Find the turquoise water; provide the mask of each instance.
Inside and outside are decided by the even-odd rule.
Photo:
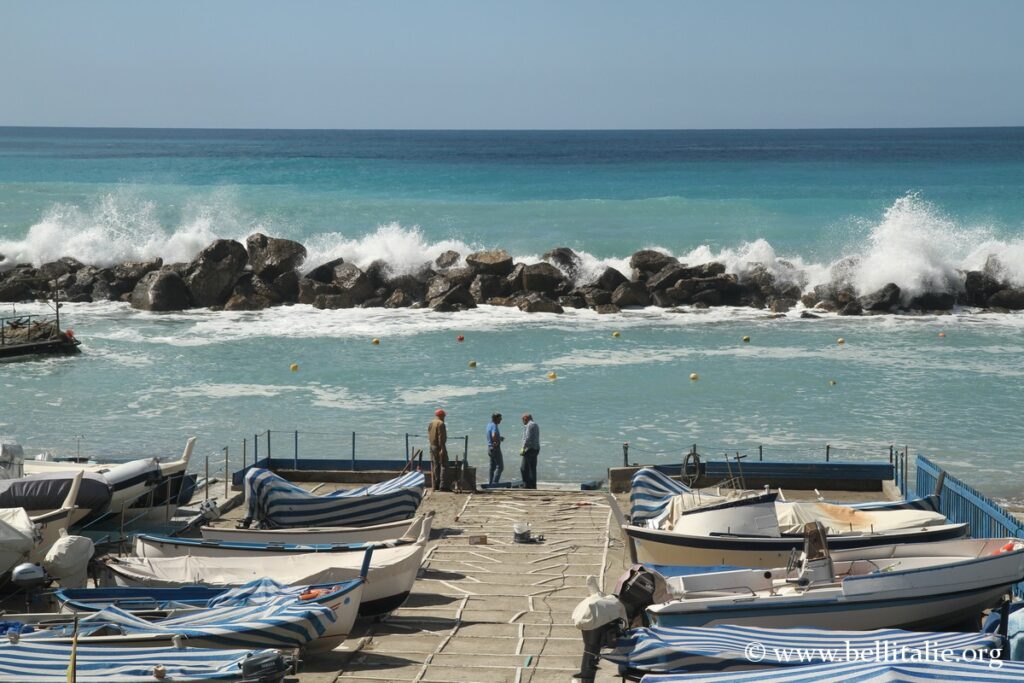
[[[202,456],[229,447],[232,460],[241,462],[241,440],[263,430],[300,430],[300,455],[348,456],[355,430],[359,456],[401,457],[406,433],[421,435],[436,406],[447,408],[451,434],[469,434],[470,461],[483,462],[483,430],[494,409],[506,414],[506,436],[518,436],[518,413],[531,410],[542,428],[541,479],[573,481],[597,476],[620,459],[624,440],[638,461],[675,461],[694,442],[710,455],[765,446],[766,457],[823,458],[825,442],[844,458],[882,457],[892,442],[926,453],[996,496],[1020,499],[1024,430],[1020,422],[1024,316],[958,311],[952,316],[924,316],[769,320],[763,311],[724,309],[676,312],[648,309],[604,317],[585,310],[554,317],[486,307],[460,314],[373,310],[321,311],[298,305],[255,313],[194,312],[159,316],[107,303],[69,305],[62,311],[85,344],[82,357],[0,364],[0,431],[30,445],[114,456],[176,452],[189,434],[199,435]],[[958,268],[976,268],[995,253],[1009,278],[1024,284],[1024,130],[611,132],[512,133],[49,130],[0,129],[0,251],[8,261],[43,261],[69,254],[96,264],[153,256],[185,261],[216,236],[241,238],[255,230],[300,239],[311,248],[309,266],[338,255],[365,265],[377,257],[408,269],[448,248],[504,247],[526,261],[558,244],[584,252],[585,275],[647,246],[659,246],[691,262],[721,258],[737,271],[754,259],[777,270],[792,262],[808,287],[827,279],[830,265],[846,255],[863,259],[855,280],[865,291],[892,279],[910,291]],[[292,455],[293,435],[273,434],[274,455]]]

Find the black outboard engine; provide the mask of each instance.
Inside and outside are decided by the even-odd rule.
[[[293,663],[291,658],[277,651],[268,651],[246,657],[241,663],[242,677],[242,683],[280,683],[291,670]]]
[[[667,601],[670,597],[664,578],[659,574],[646,568],[642,565],[633,565],[620,579],[616,586],[616,594],[626,610],[627,622],[629,626],[638,625],[645,626],[649,625],[646,613],[646,608],[651,605]]]

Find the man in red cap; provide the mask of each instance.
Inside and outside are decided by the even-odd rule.
[[[447,432],[445,423],[446,413],[443,409],[437,409],[435,413],[435,418],[428,426],[428,438],[430,451],[432,472],[432,487],[434,491],[444,490],[444,477],[448,462],[448,456],[446,444],[447,440]]]

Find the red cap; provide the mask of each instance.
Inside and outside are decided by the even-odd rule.
[[[444,417],[446,416],[446,412],[442,409],[437,409],[435,412],[435,416],[440,417]]]

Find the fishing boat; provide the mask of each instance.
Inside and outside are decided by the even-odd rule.
[[[864,683],[915,683],[927,681],[965,681],[992,683],[1018,681],[1024,679],[1024,662],[983,660],[947,661],[933,652],[930,657],[914,660],[901,658],[897,660],[837,662],[804,666],[797,669],[758,670],[754,671],[650,675],[643,677],[643,683]]]
[[[368,546],[377,549],[398,547],[413,544],[422,536],[430,536],[433,512],[418,518],[417,522],[408,526],[408,535],[392,540],[343,543],[296,543],[229,541],[173,537],[143,534],[136,535],[133,548],[134,555],[138,557],[159,558],[187,556],[204,557],[225,557],[240,556],[251,557],[278,556],[283,554],[363,552]]]
[[[249,556],[206,557],[186,556],[167,558],[152,558],[105,556],[98,560],[98,583],[101,587],[120,586],[175,587],[196,584],[221,587],[237,586],[268,576],[285,585],[308,585],[337,583],[355,578],[359,575],[362,557],[359,553],[343,552],[339,553],[284,553],[261,557],[257,563]],[[415,543],[374,551],[359,611],[360,616],[376,616],[389,613],[400,606],[409,595],[423,559],[430,528],[425,525]]]
[[[658,626],[710,626],[725,624],[779,628],[799,627],[828,628],[838,623],[849,629],[939,627],[977,618],[983,610],[996,605],[1015,583],[1024,579],[1024,540],[1008,538],[990,539],[962,539],[942,542],[879,546],[831,552],[823,526],[809,523],[802,558],[785,567],[770,570],[746,569],[680,576],[666,579],[671,600],[646,607],[651,623]]]
[[[676,627],[656,626],[632,629],[618,636],[611,647],[601,651],[602,658],[619,666],[620,675],[634,679],[649,674],[724,671],[783,668],[863,658],[863,653],[877,654],[879,659],[892,658],[900,653],[946,652],[951,659],[979,661],[998,657],[1005,641],[999,634],[975,632],[927,632],[886,629],[868,631],[828,630],[809,628],[764,628],[723,624],[711,627]]]
[[[792,531],[811,520],[826,519],[831,546],[836,550],[902,543],[912,544],[962,538],[969,532],[967,524],[948,524],[941,514],[920,510],[856,510],[819,504],[811,511],[802,509],[786,518],[785,529],[778,515],[777,493],[772,492],[707,503],[691,509],[674,508],[660,519],[661,529],[632,525],[622,526],[633,561],[652,564],[701,566],[730,565],[745,567],[775,567],[787,562],[792,551],[803,547],[803,534]]]
[[[424,494],[425,478],[421,472],[411,472],[387,481],[354,489],[337,491],[324,495],[317,495],[294,484],[266,469],[252,468],[245,475],[244,483],[247,511],[243,527],[254,523],[263,528],[284,528],[318,526],[367,526],[408,519],[414,516]]]
[[[71,521],[82,478],[80,473],[73,481],[63,500],[58,508],[32,515],[22,507],[0,508],[0,576],[6,576],[14,567],[23,562],[39,562],[67,529]]]
[[[254,529],[212,526],[201,526],[202,538],[208,540],[252,543],[271,543],[276,544],[299,543],[362,543],[394,540],[405,537],[417,537],[425,516],[418,516],[410,520],[401,520],[382,524],[359,527],[302,527],[282,529]]]
[[[191,647],[159,647],[129,648],[18,639],[15,643],[8,640],[0,641],[0,680],[24,683],[66,683],[72,680],[78,683],[149,683],[162,677],[166,681],[220,681],[235,682],[261,680],[270,683],[281,680],[292,667],[292,661],[276,650],[230,649],[217,650]],[[75,665],[70,667],[73,653]]]

